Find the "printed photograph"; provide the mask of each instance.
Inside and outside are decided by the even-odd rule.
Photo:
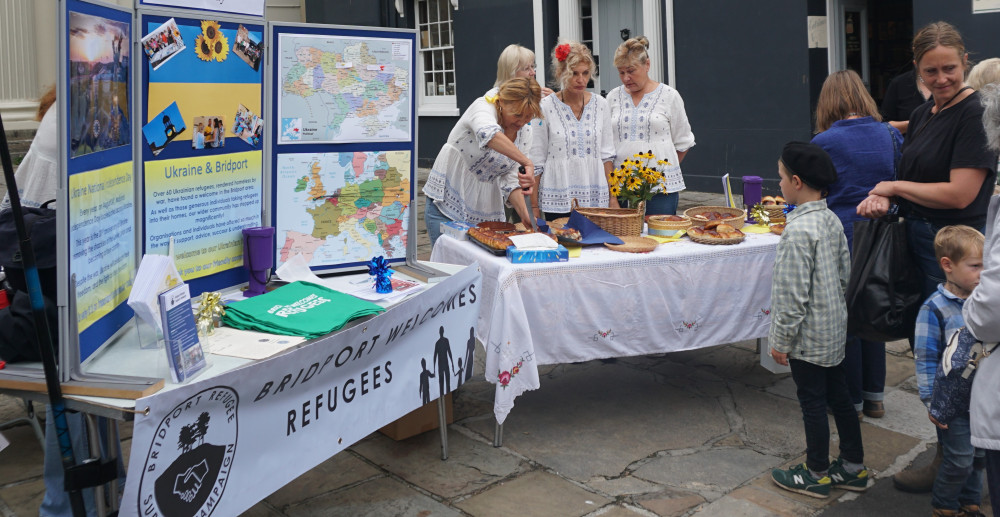
[[[202,116],[193,118],[191,127],[194,132],[192,135],[192,149],[219,148],[225,146],[225,129],[222,116]]]
[[[68,94],[69,98],[70,156],[75,157],[124,145],[131,143],[129,88],[129,26],[125,23],[105,18],[70,11],[69,32],[70,71]]]
[[[158,114],[147,124],[143,128],[143,134],[154,156],[159,154],[167,144],[183,132],[186,128],[185,124],[175,101],[166,108]]]
[[[260,144],[260,140],[262,136],[263,124],[263,119],[247,109],[244,105],[240,104],[235,119],[233,127],[233,133],[237,136],[245,141],[252,146],[256,147]]]
[[[236,39],[233,48],[234,53],[238,56],[256,71],[259,69],[262,53],[261,35],[258,33],[251,33],[241,23],[238,28]]]
[[[150,63],[153,70],[155,70],[179,52],[186,48],[175,20],[171,18],[149,34],[142,38],[142,47]]]

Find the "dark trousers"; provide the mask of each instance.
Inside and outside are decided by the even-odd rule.
[[[868,341],[848,334],[846,345],[844,365],[851,400],[856,410],[861,411],[864,401],[882,401],[884,397],[884,390],[886,371],[886,360],[885,343]]]
[[[994,517],[1000,517],[1000,450],[985,449],[985,453],[988,489],[989,494]]]
[[[807,467],[814,472],[825,472],[829,467],[829,456],[830,434],[826,409],[828,405],[832,408],[840,440],[840,455],[844,460],[854,463],[863,463],[864,456],[860,426],[857,413],[850,399],[843,363],[830,367],[825,367],[790,358],[789,364],[803,415],[807,447]]]

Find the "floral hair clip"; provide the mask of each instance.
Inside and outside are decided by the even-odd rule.
[[[565,44],[558,45],[555,50],[555,56],[557,60],[561,62],[565,61],[568,57],[570,53],[570,45],[567,43],[563,43]]]

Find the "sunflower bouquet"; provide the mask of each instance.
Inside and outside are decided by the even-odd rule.
[[[225,61],[229,51],[228,39],[223,34],[218,21],[204,20],[201,23],[202,33],[198,35],[195,44],[195,51],[198,58],[204,61],[214,61],[221,62]]]
[[[670,166],[669,162],[665,160],[657,160],[651,150],[644,153],[636,153],[632,158],[624,160],[622,164],[611,173],[609,180],[610,194],[617,198],[626,200],[631,208],[638,205],[639,201],[649,201],[655,194],[654,189],[659,186],[663,186],[665,177],[663,172],[655,166]]]

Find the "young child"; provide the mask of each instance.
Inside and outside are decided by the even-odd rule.
[[[772,286],[772,321],[769,338],[772,356],[777,363],[790,366],[803,416],[807,447],[807,462],[785,470],[772,470],[772,480],[781,488],[817,498],[828,497],[832,486],[859,492],[867,489],[869,474],[863,463],[863,448],[859,420],[849,393],[844,366],[847,317],[845,293],[849,277],[850,261],[846,240],[839,219],[827,206],[825,196],[828,186],[836,181],[837,173],[830,157],[817,145],[791,141],[784,148],[778,164],[782,194],[786,201],[797,206],[787,217],[786,226],[777,247]],[[826,407],[832,408],[840,440],[840,455],[833,463],[829,461],[830,434]]]
[[[923,303],[917,318],[914,345],[916,372],[920,399],[930,408],[935,377],[944,350],[952,334],[964,326],[962,311],[964,302],[979,283],[983,262],[984,235],[975,229],[967,226],[946,226],[937,233],[934,242],[935,254],[947,280]],[[930,420],[937,426],[938,440],[942,447],[943,457],[932,488],[933,516],[978,516],[981,498],[982,460],[975,461],[976,451],[971,442],[969,413],[965,412],[944,425],[929,415]]]

